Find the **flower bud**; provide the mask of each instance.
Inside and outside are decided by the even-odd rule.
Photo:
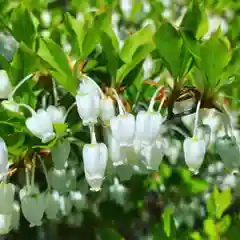
[[[120,184],[118,180],[113,182],[115,183],[109,188],[110,198],[116,201],[116,203],[121,204],[119,205],[124,205],[127,192],[126,186],[125,188],[122,184]]]
[[[237,179],[235,175],[231,173],[232,174],[228,174],[227,177],[226,175],[222,182],[221,187],[222,190],[226,190],[228,188],[234,188],[237,184]]]
[[[62,107],[48,106],[47,110],[46,111],[48,114],[53,124],[54,123],[64,123],[65,111],[66,110]]]
[[[59,170],[54,168],[48,172],[49,181],[53,189],[54,189],[61,192],[62,193],[64,193],[68,190],[66,185],[67,179],[67,174],[65,169]]]
[[[70,146],[70,142],[66,139],[62,139],[64,138],[61,139],[60,138],[51,150],[52,158],[55,170],[56,169],[60,169],[58,170],[64,169],[67,165],[67,163],[71,148]]]
[[[53,125],[51,119],[46,111],[42,109],[39,109],[36,114],[26,120],[26,125],[28,129],[32,132],[32,134],[41,139],[43,143],[46,143],[52,140],[55,136],[54,130],[53,129]]]
[[[12,206],[14,201],[15,187],[13,184],[9,183],[7,184],[0,184],[0,214],[8,214],[12,213]]]
[[[134,172],[134,170],[133,166],[129,164],[124,164],[126,165],[121,165],[116,167],[116,171],[118,176],[121,182],[122,181],[129,181],[131,178]]]
[[[98,95],[94,95],[87,93],[78,93],[76,97],[77,108],[78,110],[79,115],[83,122],[83,125],[93,124],[97,123],[97,119],[100,111],[100,98]]]
[[[84,195],[79,191],[75,191],[70,193],[71,199],[74,205],[78,211],[82,211],[87,205],[87,203],[85,195]]]
[[[236,142],[235,138],[232,138],[228,136],[224,136],[217,139],[216,144],[216,151],[220,156],[224,163],[227,168],[238,168],[240,165],[240,155],[239,148]]]
[[[41,194],[28,194],[24,196],[21,200],[21,205],[23,214],[26,219],[30,224],[30,227],[39,226],[43,225],[42,224],[42,220],[46,205],[45,202],[45,194],[43,193]]]
[[[112,99],[113,98],[108,97],[104,97],[106,98],[101,99],[100,106],[100,116],[102,120],[102,121],[106,122],[110,120],[111,118],[115,116],[115,108],[114,103]]]
[[[58,192],[56,191],[52,191],[54,192],[50,192],[46,193],[45,198],[46,205],[45,212],[49,220],[53,220],[57,218],[57,215],[60,209],[60,197]]]
[[[8,150],[6,145],[3,139],[1,137],[0,139],[0,174],[3,175],[1,174],[6,174],[8,170]]]
[[[77,181],[77,174],[75,169],[69,169],[67,172],[66,185],[69,190],[74,190],[76,189]]]
[[[71,200],[70,196],[60,196],[60,209],[62,213],[63,216],[67,216],[71,213],[73,205]]]
[[[101,188],[102,183],[104,179],[104,175],[107,163],[108,155],[108,151],[106,146],[104,143],[96,144],[98,143],[94,144],[85,144],[83,148],[83,157],[85,176],[87,181],[90,186],[92,191],[99,191]]]
[[[113,117],[110,121],[110,125],[112,133],[112,135],[120,145],[121,146],[132,146],[135,132],[135,119],[133,115],[131,114],[122,114],[124,115],[119,115],[115,117]]]
[[[157,112],[141,111],[137,114],[136,121],[136,138],[140,141],[145,144],[151,144],[156,138],[160,130],[161,124],[163,120],[162,116]]]
[[[7,99],[12,91],[12,87],[6,71],[4,70],[0,70],[0,99]]]
[[[192,171],[196,174],[198,173],[198,169],[201,167],[206,151],[206,144],[204,140],[200,140],[195,137],[193,138],[189,138],[189,137],[184,140],[184,145],[183,143],[185,161],[190,171]]]
[[[163,158],[164,154],[163,148],[161,145],[157,145],[155,141],[153,144],[149,145],[145,145],[141,147],[140,154],[142,158],[142,160],[148,169],[157,170],[158,170],[160,164]]]

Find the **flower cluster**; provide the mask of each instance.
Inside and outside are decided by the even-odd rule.
[[[158,170],[160,164],[163,158],[165,145],[161,135],[161,131],[165,119],[160,112],[163,104],[164,98],[160,104],[158,110],[154,110],[155,98],[162,87],[158,88],[152,97],[147,111],[142,110],[137,113],[136,117],[131,113],[126,112],[125,108],[120,98],[115,89],[111,89],[118,106],[118,114],[116,114],[114,102],[110,97],[105,96],[100,87],[96,84],[94,80],[83,75],[76,98],[77,106],[79,115],[84,125],[89,127],[91,135],[91,144],[85,144],[83,148],[83,160],[86,179],[91,187],[92,190],[96,191],[100,190],[104,178],[107,165],[108,157],[112,160],[113,167],[127,164],[131,164],[137,166],[141,163],[148,169],[153,170]],[[206,150],[206,143],[205,139],[197,136],[198,114],[200,105],[199,101],[195,124],[194,135],[192,138],[186,138],[184,142],[184,154],[186,163],[191,170],[197,173],[202,163]],[[100,118],[107,136],[107,141],[108,149],[105,143],[97,143],[94,125],[98,123],[98,118]]]
[[[12,90],[9,80],[5,78],[0,97],[6,100],[1,103],[10,111],[19,112],[21,106],[29,110],[31,116],[26,119],[26,126],[30,133],[41,140],[45,144],[57,139],[54,124],[64,124],[71,109],[76,105],[78,113],[82,121],[83,126],[89,128],[90,136],[90,143],[84,144],[82,151],[83,165],[86,180],[92,191],[100,191],[109,165],[115,168],[123,166],[130,166],[135,169],[158,171],[160,165],[165,154],[169,157],[170,151],[174,156],[174,152],[167,146],[162,135],[166,118],[161,111],[165,98],[163,97],[156,111],[155,106],[155,98],[163,86],[157,88],[151,99],[148,109],[137,112],[136,116],[132,113],[127,112],[120,97],[114,88],[109,89],[110,94],[105,95],[95,81],[86,75],[81,75],[79,87],[75,98],[76,102],[66,111],[61,107],[51,105],[46,108],[39,109],[35,112],[29,105],[15,103],[13,96],[17,89],[33,75],[29,75]],[[70,144],[65,142],[65,137],[58,137],[57,142],[51,150],[54,166],[48,171],[40,158],[47,182],[48,188],[46,192],[40,192],[34,182],[35,166],[32,166],[31,182],[29,177],[28,168],[26,168],[26,186],[19,191],[22,213],[32,226],[41,226],[44,212],[50,220],[55,218],[62,202],[63,202],[63,214],[67,214],[72,205],[72,201],[76,203],[76,207],[82,208],[85,202],[84,197],[76,192],[71,192],[71,200],[64,195],[60,196],[58,192],[65,193],[72,186],[76,186],[76,170],[67,170],[65,166],[70,153]],[[193,133],[193,137],[186,137],[183,143],[184,158],[187,165],[192,172],[197,173],[202,164],[209,142],[211,132],[207,125],[198,126],[199,113],[201,101],[197,105]],[[9,231],[12,220],[15,190],[14,185],[6,182],[8,170],[8,150],[5,141],[0,138],[0,173],[3,182],[0,186],[0,202],[2,202],[0,210],[0,218],[4,218],[4,226],[0,227],[2,233]],[[226,136],[218,139],[216,146],[220,155],[226,158],[226,153],[235,158],[239,153],[238,147],[230,137]],[[126,191],[115,176],[114,183],[110,190],[112,199],[119,195],[120,204],[123,204]],[[98,142],[96,128],[99,123],[102,127],[105,142]],[[36,212],[31,209],[38,209]]]

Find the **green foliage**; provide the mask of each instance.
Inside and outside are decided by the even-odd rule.
[[[66,56],[63,52],[61,48],[56,43],[49,39],[40,39],[40,45],[38,50],[38,54],[44,61],[48,62],[52,69],[50,70],[52,75],[53,75],[60,84],[67,90],[74,95],[76,94],[78,83],[77,79],[72,75],[69,64],[68,64]]]
[[[31,177],[31,186],[35,182],[43,194],[56,193],[55,185],[51,181],[54,177],[62,183],[59,199],[60,207],[53,222],[45,213],[40,231],[45,233],[47,238],[55,239],[65,231],[63,238],[75,239],[82,235],[87,239],[141,239],[202,240],[239,239],[240,215],[235,213],[235,208],[239,204],[238,183],[223,183],[230,171],[235,171],[234,176],[239,174],[239,147],[240,143],[238,117],[226,116],[227,120],[234,118],[235,122],[223,122],[223,117],[214,133],[217,120],[207,118],[208,113],[215,108],[222,111],[221,116],[226,114],[225,108],[231,113],[239,110],[240,84],[239,12],[240,6],[237,1],[209,1],[191,0],[170,2],[149,0],[143,1],[131,0],[128,7],[125,1],[107,0],[76,1],[18,0],[9,1],[3,0],[0,4],[0,68],[6,70],[13,90],[26,76],[32,76],[18,88],[13,96],[1,97],[3,81],[0,76],[0,138],[7,144],[9,167],[9,176],[6,178],[17,186],[15,199],[20,203],[18,195],[29,179],[25,179],[29,170]],[[89,192],[83,161],[83,146],[91,141],[88,127],[84,125],[74,104],[79,86],[79,77],[85,75],[94,81],[105,95],[112,98],[117,115],[118,109],[114,88],[127,111],[135,115],[143,110],[147,110],[151,99],[158,86],[165,86],[157,95],[154,110],[161,106],[161,114],[163,121],[157,139],[162,145],[163,159],[157,171],[148,170],[141,160],[143,156],[138,155],[139,159],[129,151],[131,161],[122,166],[114,167],[109,160],[101,193]],[[197,176],[185,166],[182,144],[185,137],[192,136],[193,127],[184,116],[196,112],[196,104],[200,99],[205,112],[200,112],[200,118],[212,128],[211,138],[201,167]],[[66,121],[52,122],[54,137],[49,141],[44,143],[38,136],[30,131],[26,123],[31,114],[26,105],[35,111],[48,108],[48,106],[63,107],[68,114]],[[107,143],[108,123],[99,118],[95,127],[97,141]],[[21,218],[21,224],[18,232],[14,230],[9,234],[9,239],[23,239],[30,235],[29,229]],[[13,101],[19,105],[19,112],[4,108],[4,100]],[[224,165],[221,171],[209,169],[211,164],[217,164],[220,159]],[[35,240],[39,232],[37,227],[30,231]],[[215,21],[226,21],[229,28],[225,28]],[[192,109],[186,109],[186,99],[192,103]],[[223,104],[226,97],[232,101],[227,106]],[[228,136],[219,137],[224,130]],[[52,174],[56,169],[56,177]],[[214,32],[211,25],[215,25]]]

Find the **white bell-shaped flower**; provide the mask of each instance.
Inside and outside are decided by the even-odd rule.
[[[145,145],[141,147],[140,154],[142,158],[143,163],[145,164],[148,169],[157,170],[158,170],[159,166],[162,161],[164,155],[164,151],[162,146],[160,143],[156,144],[156,142],[152,143],[154,144],[149,145]]]
[[[49,181],[53,189],[54,189],[61,192],[62,193],[64,193],[68,191],[66,184],[67,180],[67,173],[65,169],[57,170],[59,169],[52,168],[48,173],[48,175]]]
[[[104,179],[104,175],[107,164],[108,155],[108,151],[106,145],[103,143],[96,143],[94,144],[85,144],[83,148],[83,157],[85,176],[87,181],[93,191],[99,191],[101,188],[102,183]]]
[[[72,201],[71,200],[70,196],[60,196],[60,209],[63,216],[67,216],[71,213],[73,205]]]
[[[163,144],[164,152],[164,153],[168,158],[169,162],[173,165],[176,165],[177,162],[181,151],[182,149],[182,144],[179,140],[175,139],[170,140],[166,138],[163,138],[161,139],[161,144]],[[159,141],[160,141],[160,140],[156,140]]]
[[[203,124],[201,125],[197,128],[196,135],[196,136],[198,139],[202,139],[205,140],[207,147],[210,141],[211,133],[211,129],[208,125],[204,124]]]
[[[49,220],[53,220],[57,218],[57,215],[60,210],[60,196],[58,192],[56,191],[52,191],[54,192],[50,192],[46,193],[45,198],[46,205],[45,212]]]
[[[105,98],[101,99],[100,106],[100,118],[101,118],[103,122],[107,122],[108,124],[108,122],[111,118],[115,116],[115,108],[114,103],[111,97],[103,97]]]
[[[108,146],[109,150],[109,154],[112,161],[112,163],[114,167],[125,164],[127,161],[125,152],[123,147],[120,147],[120,144],[112,137],[111,136],[110,142]]]
[[[7,214],[12,213],[12,206],[14,201],[15,187],[13,184],[9,183],[7,184],[0,184],[0,214]]]
[[[5,235],[9,233],[11,229],[12,214],[0,214],[0,235]]]
[[[109,128],[104,128],[104,138],[105,142],[107,142],[108,149],[109,153],[109,157],[112,163],[112,166],[110,167],[114,167],[125,164],[127,161],[126,156],[124,153],[124,149],[123,147],[121,148],[119,143],[114,139]],[[108,171],[110,166],[108,166],[107,165]],[[111,163],[109,162],[107,163],[109,163],[108,165]]]
[[[78,90],[78,94],[89,94],[93,96],[98,96],[99,98],[101,94],[100,93],[99,89],[95,83],[91,78],[86,79],[88,80],[84,80],[80,82]]]
[[[220,156],[224,163],[226,167],[231,168],[238,168],[240,165],[240,153],[239,148],[236,142],[236,139],[232,138],[228,136],[223,136],[225,137],[218,138],[216,142],[216,151]]]
[[[21,209],[19,204],[16,200],[13,205],[12,216],[11,221],[11,225],[12,229],[16,230],[16,232],[19,228],[20,222]]]
[[[12,91],[12,87],[6,71],[4,70],[0,70],[0,99],[7,99],[11,93]]]
[[[28,186],[24,186],[19,192],[19,197],[21,201],[23,198],[31,193],[32,195],[36,195],[40,194],[39,188],[35,185],[31,186],[32,185]]]
[[[52,140],[55,136],[55,135],[52,122],[50,117],[46,111],[42,109],[40,109],[31,117],[26,120],[26,125],[28,129],[32,132],[32,134],[41,139],[43,143],[46,143]]]
[[[74,190],[76,189],[77,181],[77,173],[75,169],[70,169],[67,171],[66,182],[66,186],[68,190]]]
[[[24,196],[21,200],[21,206],[23,214],[26,219],[30,224],[30,227],[39,226],[43,225],[42,224],[42,220],[46,205],[45,200],[45,194],[43,193],[39,194],[28,194]]]
[[[15,102],[11,100],[3,100],[5,101],[1,101],[3,102],[1,103],[3,107],[9,111],[18,113],[19,111],[19,105]]]
[[[46,111],[48,114],[53,124],[54,123],[64,123],[65,111],[66,110],[62,107],[57,107],[50,105],[46,110]]]
[[[76,98],[77,107],[79,115],[83,122],[83,125],[93,124],[97,123],[97,119],[100,112],[100,98],[98,95],[94,95],[87,93],[78,93],[76,97]]]
[[[234,188],[237,184],[237,180],[236,176],[232,173],[231,173],[227,175],[226,175],[223,180],[221,185],[221,189],[224,190],[226,190],[228,188]]]
[[[189,168],[189,170],[197,174],[200,167],[201,167],[206,151],[206,145],[205,140],[200,139],[200,140],[195,137],[191,138],[190,139],[189,137],[184,140],[184,144],[183,145],[185,161],[187,165]]]
[[[120,145],[121,146],[132,146],[133,144],[134,137],[135,131],[135,119],[133,115],[128,113],[129,114],[121,114],[117,116],[112,118],[110,121],[110,125],[112,133],[112,135]]]
[[[118,176],[121,182],[122,181],[126,181],[130,180],[134,172],[134,170],[133,166],[129,164],[124,164],[126,165],[120,165],[116,167],[116,171]]]
[[[79,191],[75,191],[70,193],[71,199],[74,205],[78,211],[80,211],[87,207],[87,203],[86,196],[84,195]]]
[[[70,151],[71,150],[70,143],[67,139],[62,138],[57,141],[57,142],[51,150],[52,159],[54,166],[55,169],[60,169],[58,170],[65,169],[67,166],[67,161],[69,157]]]
[[[159,112],[141,111],[137,114],[136,121],[136,138],[144,144],[152,144],[153,142],[157,137],[160,130],[161,124],[163,120],[163,119],[160,113]]]
[[[8,170],[8,150],[4,140],[1,137],[0,140],[0,175],[6,174]]]
[[[114,184],[110,186],[109,190],[110,196],[110,198],[116,201],[116,203],[121,204],[119,205],[124,205],[126,198],[127,191],[126,187],[119,183],[118,179],[116,177],[114,180]]]

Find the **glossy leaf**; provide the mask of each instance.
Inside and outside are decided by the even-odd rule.
[[[14,10],[14,11],[11,17],[12,27],[12,33],[15,39],[20,42],[23,41],[28,46],[31,48],[33,47],[35,38],[36,38],[36,30],[35,25],[33,21],[33,19],[29,11],[21,4]]]
[[[181,65],[181,57],[180,59],[182,49],[183,41],[178,31],[169,23],[165,23],[160,26],[155,36],[156,46],[160,55],[163,59],[165,63],[167,68],[172,75],[175,79],[179,76]]]
[[[84,25],[85,27],[85,23],[84,19],[80,20],[75,19],[68,13],[66,13],[66,25],[73,30],[73,31],[76,36],[78,46],[79,50],[79,52],[80,56],[83,51],[83,42],[85,35],[85,31]]]
[[[72,71],[71,73],[70,67],[68,63],[67,58],[60,46],[58,45],[53,41],[49,39],[40,39],[40,46],[38,51],[38,55],[45,61],[49,63],[52,68],[51,74],[52,72],[52,74],[59,83],[60,84],[68,91],[74,95],[75,95],[78,85],[78,80],[72,76]]]
[[[153,33],[152,29],[150,25],[148,25],[129,37],[124,43],[123,47],[120,53],[120,56],[122,60],[126,63],[131,63],[129,62],[133,61],[133,57],[137,49],[142,45],[149,43],[151,43],[153,35]]]
[[[208,29],[208,21],[207,17],[203,4],[198,0],[193,0],[192,3],[185,14],[181,23],[180,28],[181,29],[185,32],[190,33],[198,39],[205,35],[207,33]]]

